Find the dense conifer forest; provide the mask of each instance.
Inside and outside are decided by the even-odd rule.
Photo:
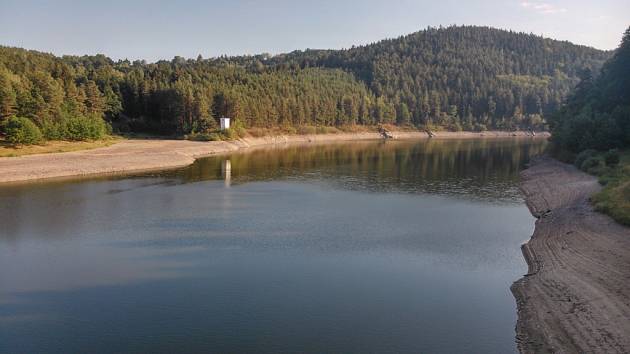
[[[566,105],[551,117],[550,121],[553,132],[553,139],[558,148],[577,153],[588,149],[605,150],[630,146],[630,27],[624,34],[620,47],[615,52],[611,59],[604,64],[600,72],[587,71],[573,93],[569,97]]]
[[[620,223],[630,225],[630,52],[630,27],[624,33],[620,46],[598,72],[586,71],[582,79],[565,103],[549,120],[552,136],[554,152],[558,158],[574,164],[584,171],[597,176],[604,187],[602,191],[594,195],[592,200],[596,209],[610,215]]]
[[[154,63],[123,60],[115,61],[103,55],[58,57],[51,54],[0,46],[0,119],[5,131],[11,116],[23,117],[36,124],[45,139],[82,139],[95,137],[111,129],[118,132],[142,132],[170,135],[202,133],[216,129],[218,117],[229,116],[243,127],[279,127],[395,124],[459,130],[512,129],[543,129],[547,118],[560,107],[574,86],[589,72],[596,73],[611,53],[538,36],[483,27],[454,26],[443,28],[432,28],[402,37],[344,50],[308,50],[273,56],[265,54],[254,56],[185,59],[180,57]]]

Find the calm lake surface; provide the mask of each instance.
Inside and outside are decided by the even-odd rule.
[[[175,352],[358,353],[372,352],[443,353],[515,353],[516,305],[508,287],[527,270],[519,246],[532,235],[534,223],[518,190],[518,174],[530,157],[545,148],[542,140],[504,139],[486,140],[355,142],[343,144],[277,147],[200,160],[190,168],[157,174],[0,187],[0,352],[19,353]]]

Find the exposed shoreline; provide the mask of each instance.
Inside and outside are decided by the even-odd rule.
[[[254,147],[285,144],[363,140],[372,140],[381,139],[381,134],[375,133],[346,133],[336,134],[276,136],[256,138],[247,138],[236,141],[200,142],[181,140],[127,140],[107,147],[73,152],[42,154],[17,157],[0,157],[0,184],[56,179],[99,176],[100,175],[137,173],[147,171],[180,168],[190,165],[198,158],[227,153]],[[465,132],[437,132],[436,139],[492,138],[521,137],[529,136],[526,132],[485,132],[481,133]],[[394,137],[398,139],[427,139],[428,135],[423,132],[393,132]],[[545,138],[547,132],[538,135]]]
[[[517,301],[518,310],[517,335],[518,348],[523,353],[575,353],[579,352],[616,353],[630,353],[630,228],[619,225],[609,217],[594,211],[589,201],[590,196],[601,188],[596,178],[548,157],[543,157],[534,160],[522,174],[521,188],[525,196],[528,207],[537,220],[535,230],[531,240],[521,247],[529,268],[527,275],[513,284],[512,291]]]

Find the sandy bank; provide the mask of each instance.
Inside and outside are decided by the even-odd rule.
[[[529,274],[514,284],[512,290],[517,300],[519,315],[517,326],[517,337],[519,348],[523,353],[630,353],[630,229],[617,224],[611,218],[593,211],[588,198],[601,188],[596,178],[581,172],[572,166],[564,164],[550,158],[540,158],[522,173],[522,188],[531,211],[538,219],[533,237],[522,249],[529,266]]]
[[[107,147],[74,152],[45,154],[16,157],[0,157],[0,183],[19,182],[34,180],[106,174],[119,174],[184,167],[193,163],[196,158],[218,154],[227,153],[246,148],[275,144],[323,142],[380,139],[379,133],[349,133],[349,134],[303,135],[250,138],[229,142],[197,142],[182,140],[127,140]],[[499,137],[526,136],[524,132],[515,133],[507,132],[486,132],[482,133],[460,132],[454,133],[442,132],[437,134],[437,138],[494,138]],[[397,132],[393,135],[399,139],[420,139],[427,138],[427,134],[420,132]]]

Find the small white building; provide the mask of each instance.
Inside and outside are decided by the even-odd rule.
[[[220,118],[220,129],[222,130],[226,130],[230,128],[230,118],[225,117],[221,117],[223,118]]]

